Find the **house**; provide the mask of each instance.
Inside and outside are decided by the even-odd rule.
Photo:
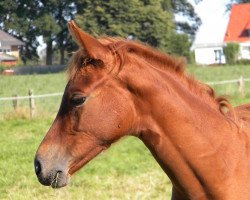
[[[18,61],[20,57],[19,56],[19,48],[25,44],[21,41],[13,37],[7,33],[3,31],[0,30],[0,64],[7,65],[15,65]]]
[[[246,3],[244,4],[236,4],[232,6],[231,11],[230,19],[227,28],[224,38],[224,42],[227,43],[233,43],[231,42],[237,43],[241,46],[240,47],[239,59],[250,59],[250,3]]]
[[[235,4],[232,6],[229,21],[225,33],[224,38],[221,42],[217,43],[198,44],[194,44],[192,48],[195,54],[195,60],[197,64],[203,64],[207,65],[216,64],[223,64],[226,62],[225,57],[223,53],[223,46],[226,46],[227,43],[238,43],[240,46],[240,50],[238,58],[241,59],[250,59],[250,3],[245,3],[243,4]]]
[[[4,53],[0,53],[0,64],[2,64],[6,66],[11,66],[16,65],[16,64],[18,60],[15,56],[9,55]]]
[[[195,60],[197,64],[209,65],[218,64],[225,64],[226,61],[223,53],[223,49],[224,43],[220,42],[222,43],[212,43],[198,44],[194,44],[192,48],[194,51],[195,56]]]

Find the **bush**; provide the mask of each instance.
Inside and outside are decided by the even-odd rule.
[[[235,43],[228,43],[224,48],[223,46],[223,51],[226,59],[226,63],[230,65],[236,64],[236,63],[238,59],[239,51],[239,44]]]
[[[4,71],[5,67],[4,66],[0,64],[0,73],[2,73]]]
[[[250,65],[250,59],[239,59],[241,60],[237,60],[236,64],[243,65]]]

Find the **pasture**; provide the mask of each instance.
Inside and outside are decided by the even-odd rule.
[[[35,152],[41,140],[53,121],[55,115],[60,103],[60,97],[51,97],[49,98],[36,100],[36,118],[29,120],[27,110],[28,105],[27,100],[20,100],[19,105],[19,110],[14,113],[11,101],[0,102],[0,194],[0,199],[109,199],[170,199],[171,189],[171,184],[167,178],[144,145],[136,138],[128,137],[118,142],[105,152],[100,155],[72,177],[70,185],[65,188],[57,190],[42,186],[37,180],[33,167],[33,161]],[[34,94],[41,94],[58,92],[62,92],[66,82],[66,77],[64,73],[57,74],[20,76],[10,76],[8,77],[0,76],[0,97],[11,96],[16,93],[20,96],[27,95],[28,89],[33,89]],[[187,71],[203,82],[226,80],[238,78],[242,75],[246,78],[250,78],[250,66],[226,66],[224,67],[188,67]],[[233,105],[250,102],[250,82],[245,82],[245,97],[238,97],[237,84],[231,84],[214,86],[218,94],[225,94],[231,96],[231,101]]]

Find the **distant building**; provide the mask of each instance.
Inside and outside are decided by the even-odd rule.
[[[250,3],[245,3],[243,4],[236,4],[232,6],[228,25],[225,33],[224,40],[219,43],[213,44],[214,43],[202,44],[194,44],[192,48],[195,53],[195,60],[197,64],[204,64],[208,65],[215,64],[225,64],[225,57],[223,53],[223,47],[228,43],[238,43],[240,46],[239,59],[250,59]]]
[[[13,37],[7,33],[3,31],[0,30],[0,64],[9,65],[15,65],[18,61],[20,57],[19,56],[19,48],[25,44],[21,41]]]
[[[232,6],[230,18],[224,38],[224,42],[227,43],[231,42],[230,43],[234,42],[239,44],[240,46],[240,52],[239,59],[250,59],[250,3],[246,3],[244,4],[236,4]]]
[[[216,64],[225,64],[226,61],[223,53],[223,49],[224,43],[209,43],[205,44],[196,44],[192,47],[194,51],[195,55],[195,60],[197,64],[211,65]]]

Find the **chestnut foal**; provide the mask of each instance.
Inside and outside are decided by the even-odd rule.
[[[114,142],[126,135],[134,135],[143,141],[172,182],[173,187],[172,200],[206,200],[210,199],[219,200],[237,200],[250,199],[250,189],[249,126],[250,116],[248,111],[250,106],[244,105],[233,109],[224,98],[215,97],[213,90],[184,74],[182,62],[149,47],[135,42],[114,38],[104,38],[96,39],[82,31],[72,20],[68,25],[70,33],[79,46],[79,50],[74,54],[69,65],[69,79],[64,93],[59,111],[50,129],[38,148],[35,159],[35,171],[39,180],[42,184],[58,188],[68,184],[70,176],[101,152],[106,149]],[[222,108],[227,106],[227,110]]]

